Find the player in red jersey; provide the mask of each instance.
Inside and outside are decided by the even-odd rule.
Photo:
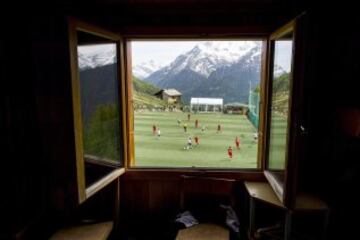
[[[195,136],[195,139],[194,137],[196,145],[199,145],[199,137],[197,136]]]
[[[228,154],[229,158],[233,158],[232,157],[233,154],[232,149],[230,145],[227,151],[228,151]]]
[[[156,126],[154,124],[152,127],[153,135],[157,134],[156,133]]]
[[[195,128],[198,128],[198,124],[199,122],[197,118],[195,121]]]
[[[240,147],[240,140],[238,136],[237,135],[235,141],[236,147],[239,151]]]

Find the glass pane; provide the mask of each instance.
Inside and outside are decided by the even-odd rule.
[[[268,169],[279,170],[284,170],[285,166],[287,149],[287,137],[289,101],[291,75],[292,47],[293,43],[292,34],[279,40],[275,41],[274,52],[273,78],[272,87],[270,122],[270,127],[268,165]]]
[[[257,168],[259,106],[260,92],[262,41],[226,40],[210,40],[176,41],[132,41],[132,62],[134,113],[135,166],[146,167],[243,168]]]
[[[84,155],[86,166],[86,181],[89,182],[89,161],[93,165],[97,163],[120,163],[120,159],[119,104],[117,60],[117,44],[102,38],[85,33],[78,32],[78,61],[80,84],[81,108],[83,132],[83,141]],[[101,173],[98,167],[94,173]],[[90,174],[93,178],[94,174]]]

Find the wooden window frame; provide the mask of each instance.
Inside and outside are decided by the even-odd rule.
[[[154,171],[174,173],[175,172],[183,174],[186,173],[194,173],[199,172],[204,173],[208,172],[217,174],[228,173],[234,173],[238,174],[247,173],[259,173],[264,171],[266,152],[266,127],[267,120],[266,116],[268,89],[268,51],[269,35],[263,34],[253,36],[236,34],[231,36],[225,35],[163,35],[141,36],[137,35],[131,36],[129,35],[125,36],[125,44],[126,84],[126,96],[128,101],[127,108],[127,117],[128,129],[127,127],[128,157],[126,167],[126,171],[154,172]],[[247,40],[262,41],[260,84],[260,103],[258,139],[257,164],[257,168],[214,168],[198,167],[194,168],[190,167],[141,167],[135,166],[135,154],[134,131],[134,116],[133,105],[132,82],[132,55],[131,42],[136,40],[151,41],[166,41],[209,40],[236,40],[243,41]]]
[[[130,34],[121,36],[69,17],[68,24],[71,77],[71,83],[73,102],[76,172],[78,202],[81,203],[125,172],[132,173],[124,177],[131,179],[154,179],[177,178],[183,174],[189,173],[217,177],[232,177],[236,179],[264,181],[263,171],[267,168],[266,159],[268,155],[269,99],[271,95],[271,63],[273,55],[271,41],[282,34],[291,26],[294,30],[294,40],[293,51],[298,49],[297,42],[300,34],[298,34],[299,26],[297,18],[272,34],[267,30],[262,29],[246,34],[241,34],[242,30],[237,30],[240,34],[163,34],[174,30],[160,29],[160,34],[152,35],[148,32],[144,34]],[[135,167],[134,123],[132,90],[131,41],[136,40],[206,40],[253,40],[262,41],[261,70],[258,143],[257,168],[198,168],[182,167]],[[79,101],[79,86],[77,68],[77,37],[76,32],[78,30],[116,41],[118,51],[119,89],[122,122],[120,126],[122,130],[121,134],[122,138],[124,160],[122,168],[116,168],[116,164],[112,166],[115,170],[107,176],[90,186],[86,190],[82,143],[81,112]],[[286,162],[286,188],[284,192],[295,193],[296,175],[297,161]],[[302,96],[292,96],[295,102],[290,102],[290,107],[296,103],[296,107],[291,109],[291,119],[289,128],[294,129],[298,123],[292,120],[297,119],[296,110],[301,101],[297,98]],[[294,137],[298,132],[290,131],[287,137],[291,144],[286,155],[292,155],[297,151],[294,147],[296,141]],[[294,65],[302,64],[302,56],[296,54],[292,61],[292,70]],[[298,79],[302,77],[300,72],[296,68],[292,75]],[[295,84],[291,89],[301,87],[301,81],[297,80]],[[294,194],[284,194],[289,198],[284,202],[290,202]],[[108,166],[112,164],[103,163]]]
[[[72,102],[73,112],[75,147],[76,171],[77,202],[80,204],[90,197],[115,180],[125,172],[127,157],[127,131],[125,130],[127,126],[126,107],[127,104],[125,96],[125,84],[124,57],[123,40],[121,36],[81,21],[72,18],[68,18],[69,53],[70,59],[71,84],[72,94]],[[123,163],[114,163],[112,164],[107,161],[101,162],[97,162],[97,164],[113,168],[111,172],[86,188],[85,179],[85,159],[83,147],[83,136],[80,92],[80,80],[78,70],[78,59],[77,48],[78,44],[77,33],[79,31],[110,40],[116,43],[117,54],[118,80],[119,106],[121,106],[121,111],[119,108],[119,114],[121,119],[119,128],[120,130],[119,135],[123,137],[120,140],[120,145],[123,144]]]
[[[297,192],[298,173],[299,153],[303,144],[300,131],[300,125],[302,121],[302,117],[303,101],[304,97],[303,93],[304,75],[303,71],[304,67],[304,41],[302,32],[305,25],[304,14],[302,14],[281,27],[269,36],[268,57],[268,66],[267,75],[268,73],[267,99],[265,132],[266,132],[265,143],[264,169],[268,171],[268,164],[267,160],[269,155],[269,148],[270,120],[272,88],[273,76],[272,72],[274,61],[274,45],[275,41],[291,32],[293,33],[293,37],[291,67],[291,76],[289,90],[289,110],[287,122],[286,150],[284,176],[283,200],[282,198],[281,200],[284,205],[289,208],[293,208],[295,203]]]
[[[272,99],[272,89],[273,77],[272,70],[274,66],[275,41],[288,34],[292,32],[293,34],[292,54],[291,61],[291,71],[289,87],[289,104],[288,102],[289,110],[287,122],[286,137],[285,167],[284,172],[285,172],[284,181],[283,196],[281,201],[285,204],[283,205],[288,205],[289,199],[287,192],[289,191],[289,173],[290,175],[289,166],[289,146],[291,131],[292,115],[293,107],[292,109],[293,93],[293,76],[294,64],[295,34],[295,21],[291,21],[270,35],[269,48],[270,57],[269,64],[269,74],[268,78],[269,82],[269,86],[268,90],[269,92],[267,101],[269,105],[268,109],[267,107],[268,128],[266,141],[267,141],[266,157],[268,160],[269,154],[270,131],[270,127],[271,119],[270,121],[271,111],[270,107]],[[268,169],[268,161],[265,161],[265,168]]]

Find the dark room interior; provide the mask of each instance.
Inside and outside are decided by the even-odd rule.
[[[360,13],[358,7],[344,1],[258,0],[83,0],[77,1],[28,2],[24,3],[6,1],[2,8],[1,24],[2,30],[0,49],[1,97],[0,106],[2,174],[0,239],[90,239],[272,239],[358,239],[360,234],[357,230],[359,203],[357,188],[360,170]],[[182,41],[207,40],[258,40],[262,43],[259,90],[260,96],[256,142],[258,146],[254,168],[191,167],[137,166],[137,135],[136,100],[132,98],[137,94],[132,74],[132,40]],[[82,123],[88,116],[81,112],[87,105],[80,79],[102,77],[79,73],[79,45],[112,43],[115,48],[114,81],[111,89],[115,94],[111,100],[115,102],[116,130],[111,133],[114,138],[104,144],[118,146],[115,156],[116,162],[87,154],[86,130]],[[284,167],[280,173],[271,170],[272,128],[272,104],[275,79],[276,43],[286,39],[292,41],[289,106]],[[174,220],[186,210],[191,210],[200,222],[197,226],[187,227]],[[236,212],[238,229],[234,230],[226,220]],[[188,110],[192,117],[205,115]],[[161,138],[166,137],[166,129],[162,127]],[[168,159],[177,158],[178,153],[174,152]],[[99,93],[102,88],[101,83],[94,92]],[[198,149],[187,151],[181,149],[184,155]],[[205,145],[205,138],[201,138],[200,143]],[[151,122],[147,128],[151,135]],[[189,114],[181,108],[181,114]]]

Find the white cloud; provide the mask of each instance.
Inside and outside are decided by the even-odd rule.
[[[192,49],[199,41],[132,41],[132,62],[133,66],[137,65],[141,63],[148,62],[151,60],[154,60],[156,64],[164,66],[168,64],[174,60],[177,56]]]

